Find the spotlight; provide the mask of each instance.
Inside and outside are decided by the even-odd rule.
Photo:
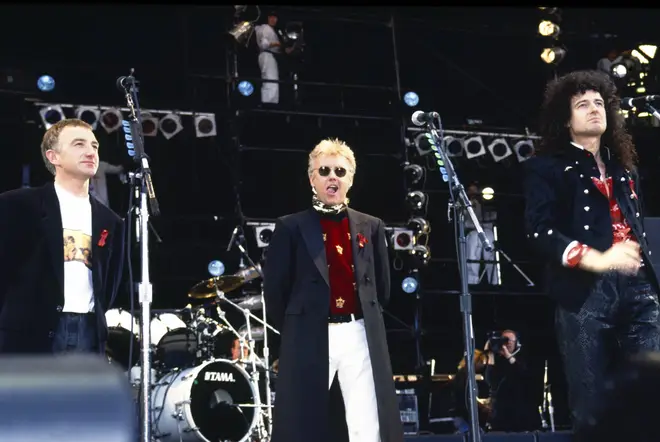
[[[157,136],[158,131],[159,123],[158,119],[149,113],[144,113],[141,115],[142,125],[142,130],[143,136],[148,136],[153,137]]]
[[[75,113],[77,118],[91,125],[93,130],[96,130],[101,113],[101,111],[97,108],[85,106],[81,106],[76,109]]]
[[[456,138],[452,136],[445,136],[444,139],[447,155],[452,157],[461,156],[463,153],[463,140],[459,138]]]
[[[254,32],[254,25],[250,22],[244,21],[239,23],[227,33],[232,36],[238,44],[244,44],[247,46],[250,38]]]
[[[546,48],[541,52],[541,58],[545,63],[557,65],[562,61],[566,54],[566,50],[564,48],[556,47]]]
[[[100,116],[100,121],[101,126],[105,129],[107,133],[111,133],[117,130],[121,127],[123,118],[122,113],[117,109],[114,108],[103,111]]]
[[[618,58],[616,62],[612,64],[611,71],[613,76],[617,78],[623,78],[632,73],[641,70],[641,60],[629,54],[625,54]]]
[[[431,230],[430,223],[426,219],[419,217],[414,217],[408,221],[407,227],[413,231],[416,236],[423,235],[428,235]]]
[[[414,234],[412,230],[404,228],[397,228],[391,228],[391,244],[394,250],[412,250],[415,242]]]
[[[420,165],[416,164],[405,163],[403,170],[405,177],[406,183],[409,185],[415,184],[419,182],[423,179],[424,175],[424,169]]]
[[[246,97],[251,96],[254,91],[254,87],[252,83],[244,80],[239,83],[238,88],[240,94]]]
[[[532,140],[522,140],[514,143],[514,150],[519,162],[522,162],[530,158],[533,154],[535,149]]]
[[[425,207],[427,200],[427,195],[418,190],[407,193],[406,200],[412,210],[421,210]]]
[[[51,126],[64,119],[65,119],[65,116],[61,106],[59,105],[54,105],[46,107],[42,107],[39,112],[44,126],[47,131]]]
[[[411,276],[407,276],[409,277],[404,278],[402,282],[402,290],[406,293],[411,294],[416,292],[419,286],[418,280]]]
[[[432,148],[429,140],[423,132],[415,137],[414,143],[417,149],[418,154],[421,156],[425,155],[431,152]]]
[[[414,259],[418,262],[421,267],[427,265],[430,260],[431,256],[430,250],[426,246],[422,245],[415,245],[410,253]]]
[[[556,24],[549,20],[542,20],[539,25],[538,31],[541,36],[548,37],[556,39],[560,33],[560,27]]]
[[[199,114],[194,116],[194,121],[197,138],[217,136],[215,116],[214,114]]]
[[[169,140],[177,134],[182,131],[183,127],[181,121],[180,116],[172,113],[170,113],[161,118],[159,122],[159,128],[164,137]]]
[[[407,106],[412,107],[413,107],[417,106],[419,102],[419,98],[418,94],[412,91],[408,92],[404,95],[404,102]]]
[[[49,92],[53,90],[55,86],[55,82],[54,78],[48,75],[43,75],[38,79],[37,84],[38,89],[42,91],[43,92]]]
[[[488,145],[488,149],[496,162],[498,162],[510,156],[513,152],[504,138],[496,138]]]
[[[272,235],[275,229],[275,223],[269,223],[255,226],[255,235],[258,248],[267,248],[271,240]]]
[[[484,187],[482,190],[482,198],[485,200],[492,200],[494,197],[494,189],[490,187]]]
[[[221,261],[217,260],[212,260],[208,265],[208,271],[212,276],[217,277],[225,273],[225,267],[224,265]]]
[[[481,136],[474,136],[464,140],[464,144],[466,153],[466,157],[469,159],[481,156],[487,154]]]

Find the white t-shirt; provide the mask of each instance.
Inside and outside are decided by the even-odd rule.
[[[79,313],[88,313],[94,311],[93,281],[92,274],[92,221],[91,204],[88,197],[81,197],[74,195],[56,184],[55,189],[59,201],[63,230],[64,250],[64,294],[65,300],[62,312]]]

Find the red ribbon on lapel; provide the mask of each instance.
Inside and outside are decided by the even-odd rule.
[[[369,243],[368,242],[368,240],[361,234],[363,233],[358,233],[357,236],[358,244],[359,248],[364,248],[365,244]]]
[[[106,239],[108,235],[108,232],[105,228],[101,233],[100,240],[99,238],[98,245],[100,247],[104,247],[105,245]]]

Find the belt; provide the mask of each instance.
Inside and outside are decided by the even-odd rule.
[[[357,314],[335,315],[329,315],[328,317],[328,321],[330,324],[335,323],[347,323],[355,321],[363,318],[363,313],[359,313]]]

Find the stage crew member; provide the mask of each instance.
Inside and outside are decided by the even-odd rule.
[[[557,304],[555,326],[569,388],[569,401],[576,433],[594,424],[593,412],[606,372],[627,355],[643,351],[660,349],[658,279],[651,264],[649,246],[644,229],[639,176],[635,165],[636,153],[631,137],[626,133],[615,86],[607,75],[596,71],[577,71],[553,81],[548,86],[542,111],[541,126],[542,143],[536,156],[526,162],[525,196],[526,204],[525,216],[527,235],[532,245],[546,259],[551,272],[548,291]]]
[[[103,352],[107,334],[105,313],[116,294],[121,275],[123,256],[123,220],[88,192],[89,181],[96,174],[99,163],[98,143],[90,125],[78,119],[66,119],[55,124],[46,131],[41,146],[41,152],[46,167],[54,176],[54,181],[41,187],[13,190],[0,194],[0,353],[28,353]]]
[[[348,208],[347,193],[352,185],[356,167],[355,157],[351,149],[341,141],[328,139],[319,143],[309,155],[308,173],[313,193],[312,208],[278,219],[268,251],[264,272],[264,285],[267,312],[281,335],[277,398],[275,406],[272,442],[330,442],[328,435],[328,389],[337,375],[346,411],[346,422],[350,442],[403,442],[402,426],[395,392],[382,312],[390,293],[390,278],[388,252],[383,221]]]

